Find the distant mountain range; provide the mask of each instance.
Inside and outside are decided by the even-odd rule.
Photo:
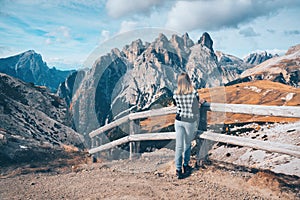
[[[42,60],[42,56],[34,51],[30,50],[25,52],[18,55],[13,56],[6,58],[0,58],[0,73],[4,73],[17,78],[26,82],[31,82],[37,85],[41,86],[45,86],[50,89],[51,92],[56,92],[57,89],[60,83],[64,81],[70,73],[74,72],[74,70],[68,70],[66,71],[58,70],[55,68],[49,68],[46,63]]]
[[[255,52],[257,53],[252,53],[247,56],[243,59],[245,63],[248,63],[253,65],[257,65],[271,58],[275,57],[279,57],[279,55],[277,54],[274,55],[269,53],[265,51],[263,52],[259,52],[261,53]]]
[[[240,77],[233,81],[226,84],[227,85],[231,85],[243,82],[247,82],[255,80],[270,80],[276,82],[278,82],[296,87],[300,87],[300,44],[295,46],[290,47],[286,54],[282,56],[276,56],[265,61],[253,67],[248,69],[241,73]]]

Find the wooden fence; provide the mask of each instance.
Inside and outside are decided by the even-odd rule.
[[[164,140],[175,139],[175,132],[171,132],[149,133],[139,134],[139,128],[135,121],[138,120],[158,116],[162,116],[176,113],[176,107],[168,107],[164,108],[135,113],[130,114],[93,131],[89,135],[92,140],[92,148],[88,151],[92,154],[113,148],[128,142],[130,143],[130,159],[137,150],[135,145],[137,141],[160,140]],[[206,131],[199,134],[199,138],[220,142],[241,146],[244,146],[267,151],[281,153],[290,155],[300,157],[300,147],[295,145],[264,141],[221,134],[210,131]],[[216,112],[226,112],[257,115],[272,116],[285,117],[300,118],[300,107],[294,106],[269,106],[257,105],[235,104],[229,104],[211,103],[209,107],[209,111]],[[114,141],[104,144],[95,140],[96,137],[110,130],[125,123],[129,124],[129,135]]]

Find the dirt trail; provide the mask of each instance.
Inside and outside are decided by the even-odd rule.
[[[194,170],[192,175],[182,180],[177,180],[174,174],[174,165],[173,158],[174,152],[170,150],[164,149],[156,152],[143,154],[140,158],[133,161],[127,160],[122,160],[110,162],[89,163],[71,166],[63,171],[51,171],[44,173],[36,173],[20,174],[0,179],[0,200],[23,199],[300,199],[300,196],[296,189],[285,187],[280,180],[273,175],[264,172],[260,172],[255,174],[249,172],[224,169],[214,164],[209,166],[205,169]]]

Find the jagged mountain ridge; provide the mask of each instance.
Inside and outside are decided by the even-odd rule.
[[[216,51],[216,56],[217,54],[219,64],[222,70],[223,78],[223,82],[225,85],[229,85],[235,83],[235,81],[240,80],[241,74],[245,71],[254,67],[272,58],[280,56],[277,54],[273,54],[266,52],[268,51],[251,53],[242,59],[239,58],[219,51]]]
[[[258,65],[263,62],[274,57],[278,57],[280,55],[276,54],[273,54],[269,53],[266,51],[262,52],[258,52],[252,53],[247,56],[243,59],[245,63],[251,64],[252,65],[256,65],[254,66]]]
[[[110,53],[100,57],[94,64],[91,69],[86,72],[84,77],[79,78],[78,88],[75,87],[72,97],[72,104],[74,120],[76,126],[76,130],[84,134],[84,135],[104,124],[127,113],[135,111],[148,109],[154,106],[159,107],[165,106],[171,97],[176,85],[177,75],[181,72],[186,71],[190,76],[196,88],[213,87],[222,85],[239,77],[243,70],[248,68],[250,64],[245,64],[242,60],[230,55],[222,54],[221,58],[213,51],[213,42],[208,33],[204,33],[196,43],[192,42],[187,33],[182,36],[174,35],[169,39],[162,33],[151,43],[144,43],[139,39],[126,46],[121,50],[117,49],[112,49]],[[65,93],[62,88],[60,94]],[[230,58],[231,62],[224,58]],[[61,85],[67,86],[66,82]]]
[[[220,51],[216,51],[216,55],[218,60],[219,65],[222,71],[223,83],[225,84],[229,82],[233,81],[238,78],[239,78],[240,74],[245,71],[245,70],[253,67],[254,66],[253,64],[245,63],[244,60],[241,59],[232,55],[224,53]]]
[[[57,149],[61,149],[63,145],[70,145],[84,148],[83,143],[82,136],[69,127],[71,121],[68,114],[64,100],[55,95],[48,92],[45,88],[36,86],[30,83],[26,83],[8,75],[0,73],[0,157],[0,163],[30,162],[30,159],[45,159],[42,157],[51,154],[51,150]]]
[[[0,58],[0,73],[4,73],[17,78],[26,82],[31,82],[37,85],[44,86],[48,87],[52,92],[56,92],[58,87],[60,83],[64,81],[74,70],[65,70],[67,71],[58,70],[55,68],[49,68],[43,60],[41,55],[36,53],[34,50],[30,50],[23,53],[13,56],[6,58]]]
[[[228,84],[229,85],[256,80],[270,80],[276,82],[278,82],[296,87],[300,86],[300,49],[300,45],[295,45],[297,46],[290,47],[286,54],[282,56],[277,56],[270,59],[252,68],[246,70],[241,74],[240,78]]]

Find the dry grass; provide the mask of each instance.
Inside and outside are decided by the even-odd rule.
[[[245,104],[287,106],[300,106],[300,88],[298,88],[266,80],[265,80],[242,83],[226,87],[206,88],[198,90],[200,97],[206,99],[208,102],[234,104]],[[298,118],[289,118],[269,116],[258,116],[242,114],[226,113],[227,114],[219,113],[208,113],[208,124],[224,123],[226,124],[237,123],[260,122],[282,123],[298,121]],[[150,119],[145,120],[141,122],[142,128],[151,132],[170,126],[174,123],[174,114],[162,117],[153,117]],[[216,117],[216,115],[221,115],[221,117]],[[292,99],[288,98],[292,96]]]

